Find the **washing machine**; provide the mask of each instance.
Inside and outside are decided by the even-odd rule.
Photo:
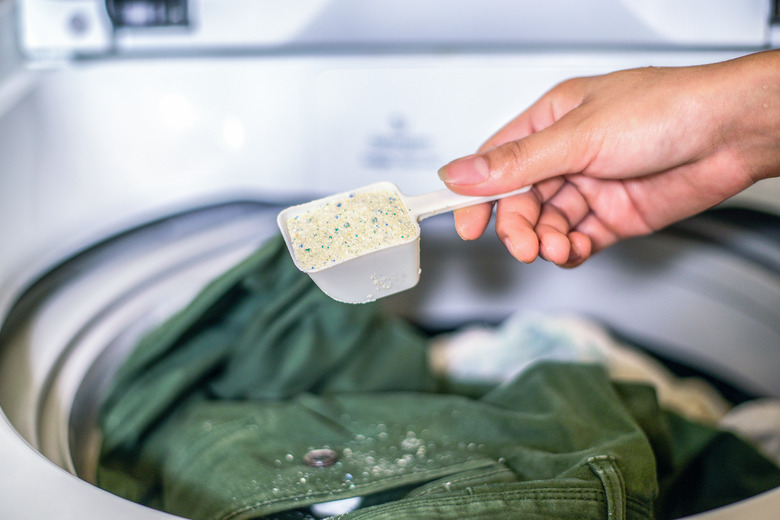
[[[777,3],[767,0],[564,1],[440,0],[415,1],[278,0],[0,0],[0,468],[0,517],[17,520],[74,519],[158,520],[175,517],[116,497],[94,486],[100,438],[97,417],[103,391],[139,336],[183,306],[208,282],[276,233],[275,214],[288,205],[385,179],[412,195],[441,188],[435,170],[453,158],[470,153],[495,130],[562,79],[645,65],[670,66],[714,62],[777,46]],[[701,373],[741,396],[780,396],[780,184],[769,179],[713,210],[656,234],[613,246],[575,270],[562,270],[541,261],[525,266],[512,261],[493,236],[468,244],[457,239],[450,216],[439,216],[423,222],[421,283],[414,289],[382,301],[386,310],[438,331],[477,321],[495,323],[523,309],[573,312],[592,317],[668,361]],[[780,489],[695,517],[703,519],[776,519],[780,508]]]

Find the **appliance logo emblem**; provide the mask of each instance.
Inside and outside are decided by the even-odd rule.
[[[385,128],[369,135],[366,141],[366,149],[362,157],[364,166],[371,169],[382,170],[395,169],[412,170],[437,168],[438,158],[435,152],[434,140],[428,135],[412,128],[407,118],[400,114],[392,114],[387,118]]]

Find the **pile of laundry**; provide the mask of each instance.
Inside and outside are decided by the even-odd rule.
[[[228,520],[307,518],[379,519],[482,518],[672,519],[732,503],[780,485],[780,407],[773,399],[734,407],[704,381],[678,378],[640,350],[621,344],[597,324],[578,317],[544,314],[518,314],[496,328],[472,328],[432,337],[399,318],[384,314],[377,304],[354,306],[332,301],[294,267],[281,239],[275,239],[210,284],[184,309],[144,337],[120,369],[101,411],[103,441],[97,485],[129,499],[191,519]]]

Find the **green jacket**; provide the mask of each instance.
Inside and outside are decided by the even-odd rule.
[[[383,315],[376,305],[353,306],[333,302],[292,266],[281,240],[274,240],[204,289],[190,305],[147,336],[119,371],[100,418],[104,437],[97,484],[119,495],[192,519],[305,518],[309,505],[362,496],[361,508],[343,515],[344,519],[438,518],[609,519],[673,518],[723,505],[780,485],[780,470],[734,436],[686,421],[659,408],[651,387],[613,383],[600,366],[550,363],[537,364],[507,384],[469,396],[453,393],[430,375],[426,357],[427,337],[402,321]]]

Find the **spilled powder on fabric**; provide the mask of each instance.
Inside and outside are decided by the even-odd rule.
[[[352,193],[342,198],[331,200],[320,206],[288,219],[287,225],[297,262],[301,268],[312,271],[330,266],[370,252],[411,241],[416,235],[416,229],[408,210],[395,192],[388,190],[373,190]]]

